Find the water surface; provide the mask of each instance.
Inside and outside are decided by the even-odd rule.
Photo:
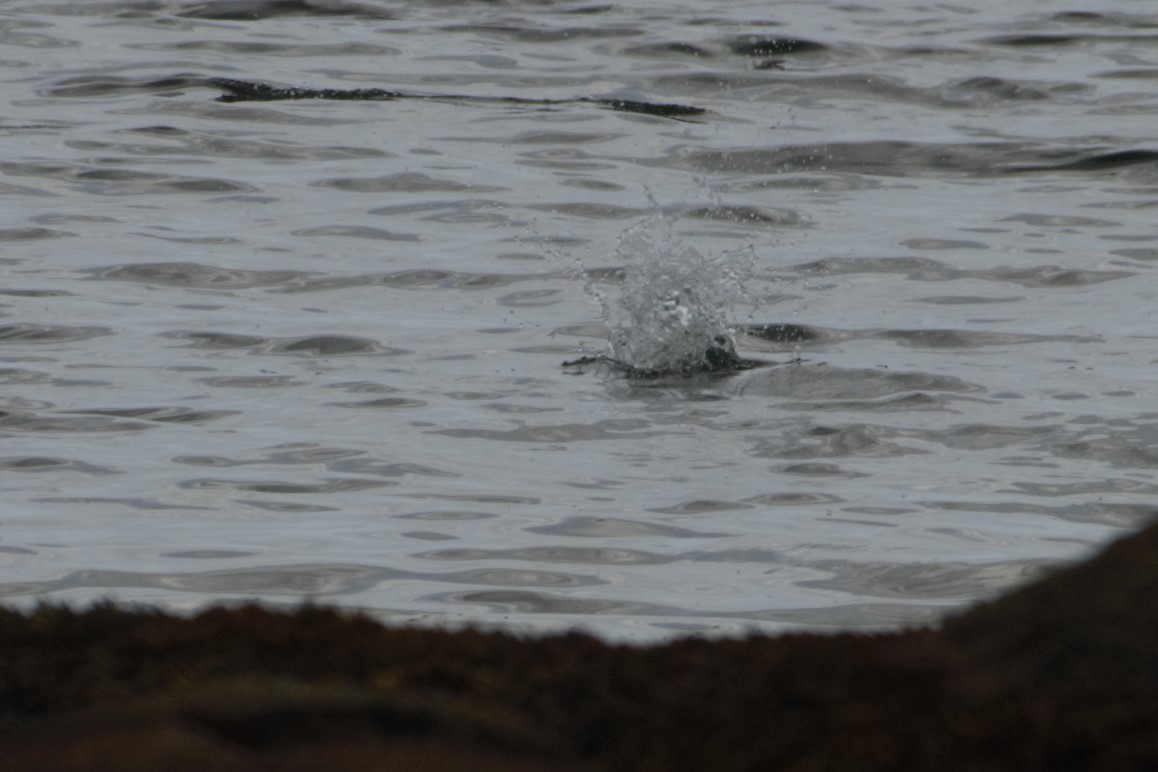
[[[1091,12],[1056,2],[968,4],[472,2],[113,2],[9,2],[0,7],[4,213],[0,229],[0,487],[0,600],[13,605],[115,598],[185,609],[220,601],[323,602],[364,609],[392,622],[493,624],[528,631],[582,627],[610,637],[650,641],[677,634],[885,627],[924,622],[1021,582],[1151,518],[1158,450],[1153,349],[1158,178],[1157,17],[1125,3]],[[603,349],[609,335],[598,296],[615,299],[624,279],[622,235],[654,214],[650,195],[697,254],[750,250],[754,271],[736,315],[740,354],[776,364],[730,377],[632,381],[560,362]],[[381,88],[427,99],[221,103],[214,77],[330,89]],[[592,99],[681,104],[707,112],[678,119],[618,111]]]

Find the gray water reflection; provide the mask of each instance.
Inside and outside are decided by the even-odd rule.
[[[997,592],[1155,516],[1158,417],[1152,355],[1158,147],[1151,82],[1154,16],[1134,7],[1081,9],[1051,1],[1024,8],[986,0],[968,7],[811,3],[806,15],[753,2],[709,2],[695,12],[654,3],[359,4],[241,0],[82,3],[52,0],[0,8],[5,147],[0,176],[8,217],[0,231],[0,480],[0,595],[13,604],[114,598],[187,608],[214,601],[323,599],[401,621],[543,630],[582,626],[604,635],[644,640],[688,633],[908,625]],[[614,298],[625,280],[618,235],[653,212],[648,190],[688,245],[707,255],[750,246],[757,261],[739,317],[741,353],[769,365],[732,376],[633,381],[559,363],[601,349],[608,333],[595,295]],[[307,88],[388,90],[403,97],[222,103],[222,78]],[[704,111],[667,115],[620,109],[626,104],[676,105]]]

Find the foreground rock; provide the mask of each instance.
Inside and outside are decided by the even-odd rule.
[[[948,770],[1158,769],[1158,526],[1113,544],[1096,558],[947,621],[943,628],[884,635],[803,635],[710,642],[691,639],[651,648],[616,647],[579,634],[526,640],[495,633],[387,629],[365,619],[315,607],[284,614],[255,608],[209,610],[191,619],[108,606],[81,613],[44,607],[29,615],[0,611],[0,760],[11,770]]]

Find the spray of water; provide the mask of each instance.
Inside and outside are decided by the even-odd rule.
[[[753,270],[754,252],[749,248],[706,255],[688,245],[675,233],[674,222],[656,207],[648,219],[628,229],[620,236],[617,253],[624,264],[625,275],[621,293],[611,301],[599,293],[610,334],[608,358],[637,373],[682,373],[742,369],[745,363],[735,355],[734,327],[730,319],[737,304],[751,302],[745,289]]]

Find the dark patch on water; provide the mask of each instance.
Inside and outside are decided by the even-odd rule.
[[[601,40],[609,38],[635,37],[643,33],[639,28],[620,26],[598,27],[570,27],[520,26],[516,24],[487,24],[458,24],[442,27],[442,31],[458,33],[467,33],[488,36],[515,43],[545,44],[558,43],[570,43],[583,40]]]
[[[676,104],[658,104],[633,100],[597,98],[584,97],[573,101],[593,103],[616,111],[643,114],[674,119],[707,114],[706,109]]]
[[[0,242],[13,241],[27,241],[59,238],[76,237],[78,233],[35,227],[28,227],[24,228],[14,228],[0,229]]]
[[[642,114],[679,120],[707,114],[707,110],[694,106],[607,97],[581,97],[557,99],[542,99],[519,97],[487,97],[474,95],[413,93],[374,88],[347,89],[280,87],[265,83],[226,78],[211,78],[190,74],[180,74],[162,78],[137,79],[112,76],[82,76],[61,81],[45,92],[52,97],[95,98],[117,94],[150,93],[173,95],[183,89],[199,87],[217,88],[226,92],[217,99],[224,103],[302,100],[348,100],[357,101],[430,100],[477,105],[503,104],[517,106],[548,108],[576,104],[589,104],[619,112]]]
[[[622,426],[623,422],[601,421],[594,424],[566,424],[525,426],[509,430],[487,429],[447,429],[430,432],[430,434],[460,438],[483,439],[497,441],[558,444],[567,442],[617,440],[644,437],[659,436],[669,432],[639,431],[638,425]]]
[[[547,546],[505,549],[490,549],[468,548],[446,549],[422,553],[416,557],[435,560],[514,560],[551,563],[573,563],[599,565],[658,565],[672,562],[684,556],[669,556],[645,551],[621,548],[558,546]]]
[[[830,50],[829,45],[805,39],[777,37],[760,38],[745,37],[733,41],[728,45],[731,52],[737,55],[752,57],[765,57],[775,55],[787,55],[816,53]]]
[[[527,532],[558,536],[604,538],[651,537],[674,538],[690,538],[721,537],[730,535],[725,533],[696,531],[688,529],[634,519],[630,520],[625,519],[579,516],[568,518],[557,524],[546,526],[536,526],[522,529]]]
[[[1075,22],[1079,23],[1096,22],[1104,22],[1110,18],[1103,14],[1093,12],[1077,11],[1068,11],[1054,14],[1052,18],[1056,21],[1063,22]]]
[[[413,269],[389,273],[343,276],[327,276],[288,283],[272,291],[279,293],[296,293],[334,291],[352,287],[367,287],[379,285],[397,289],[420,290],[446,290],[450,289],[479,290],[494,288],[522,282],[553,278],[553,274],[502,274],[470,273],[429,269]]]
[[[68,414],[106,416],[118,418],[128,418],[165,423],[194,424],[203,423],[239,414],[239,411],[221,410],[211,411],[196,411],[178,407],[143,407],[135,408],[92,409],[64,411]]]
[[[135,79],[104,75],[98,76],[84,76],[63,80],[47,91],[48,95],[56,97],[71,97],[94,98],[118,94],[163,92],[206,85],[206,78],[191,74],[181,74],[163,78],[151,79]]]
[[[288,270],[249,270],[231,269],[186,262],[143,263],[113,266],[89,271],[96,279],[123,281],[174,287],[231,290],[275,286],[306,276],[303,272]]]
[[[331,17],[336,16],[358,16],[377,19],[393,19],[397,16],[381,9],[370,6],[320,0],[215,0],[190,6],[176,15],[187,18],[228,21],[252,21],[289,16]]]
[[[266,344],[269,339],[262,337],[215,332],[180,331],[165,333],[165,337],[181,340],[190,340],[195,348],[212,350],[227,349],[252,348]]]
[[[372,101],[379,100],[390,100],[405,96],[402,92],[389,91],[377,88],[359,89],[319,89],[288,87],[276,87],[269,84],[222,78],[211,78],[206,81],[207,86],[221,88],[227,92],[217,99],[222,102],[275,101],[307,99]]]
[[[1141,164],[1154,164],[1158,159],[1158,151],[1138,149],[1095,154],[1073,160],[1051,165],[1045,164],[1019,166],[1002,169],[1002,173],[1029,173],[1069,171],[1096,171],[1111,170]]]
[[[88,340],[95,337],[114,334],[110,328],[95,326],[79,326],[73,327],[57,325],[41,325],[22,323],[0,326],[0,344],[51,344],[65,342],[72,342]]]
[[[1082,338],[1078,336],[1052,336],[968,330],[940,329],[923,329],[919,330],[892,330],[866,331],[866,337],[876,337],[880,339],[893,340],[906,347],[931,349],[958,348],[973,348],[987,346],[998,346],[1061,341],[1076,343],[1099,340],[1095,338]]]
[[[1013,47],[1040,47],[1063,46],[1075,44],[1096,44],[1101,43],[1124,44],[1154,43],[1158,38],[1152,35],[1114,34],[1093,35],[1089,34],[1081,35],[1028,34],[1024,35],[999,36],[986,39],[982,42]],[[1144,28],[1152,27],[1152,25],[1132,25]]]
[[[324,335],[320,336],[284,340],[269,348],[269,353],[283,353],[325,357],[372,354],[399,355],[411,352],[398,349],[386,349],[374,340],[338,335]]]
[[[824,337],[818,330],[802,325],[791,323],[781,323],[777,324],[757,325],[749,325],[741,328],[741,332],[746,336],[765,340],[776,343],[797,343],[814,341]]]
[[[772,364],[764,361],[740,357],[732,346],[730,341],[721,338],[716,345],[709,347],[704,353],[701,359],[688,361],[671,367],[653,368],[641,368],[608,355],[587,356],[563,362],[563,367],[605,366],[613,373],[630,379],[653,380],[672,377],[691,378],[700,375],[729,375]]]
[[[656,43],[629,47],[622,52],[627,55],[665,58],[673,56],[699,58],[713,58],[713,53],[705,47],[695,44],[676,41]]]
[[[741,391],[746,394],[817,401],[822,400],[860,400],[890,398],[896,395],[918,392],[945,392],[961,394],[982,391],[981,387],[953,377],[920,372],[909,372],[862,368],[857,369],[826,366],[807,366],[793,365],[768,370],[743,382]]]
[[[466,95],[419,94],[377,89],[340,89],[282,88],[263,83],[221,78],[210,78],[204,83],[227,91],[217,100],[225,102],[270,101],[312,99],[337,100],[381,101],[401,99],[433,99],[476,104],[505,104],[535,107],[547,107],[571,104],[588,103],[616,111],[642,114],[675,119],[704,115],[707,111],[701,108],[684,105],[612,98],[582,97],[567,99],[540,99],[517,97],[483,97]]]
[[[1064,287],[1092,285],[1135,276],[1135,271],[1067,269],[1052,265],[1044,265],[1021,268],[1005,267],[970,270],[958,269],[932,259],[913,257],[859,257],[855,258],[829,258],[795,266],[801,273],[816,273],[828,276],[864,274],[900,274],[907,280],[932,282],[972,279],[1014,284],[1031,288]]]
[[[1061,45],[1066,45],[1083,40],[1084,36],[1072,35],[1030,34],[991,37],[985,41],[992,44],[1016,47],[1031,47]]]
[[[11,472],[56,472],[65,471],[96,475],[106,475],[119,473],[117,469],[110,467],[103,467],[72,459],[40,456],[19,456],[13,457],[0,458],[0,470]],[[6,551],[0,548],[0,552]]]
[[[703,173],[725,173],[782,175],[797,172],[849,173],[888,177],[988,176],[1026,173],[1112,171],[1126,167],[1153,165],[1158,158],[1158,151],[1142,149],[1108,152],[1101,148],[1074,149],[1018,142],[951,143],[921,143],[890,140],[863,142],[731,149],[721,150],[692,146],[676,146],[667,151],[665,158],[639,161],[644,165],[683,169]]]
[[[982,96],[989,100],[1031,101],[1040,101],[1052,98],[1058,86],[1033,85],[1003,78],[988,76],[977,76],[954,84],[946,93],[950,96],[955,96],[957,92],[975,97],[972,101],[976,103],[976,96]]]
[[[325,335],[279,339],[227,333],[194,331],[172,331],[162,334],[167,338],[192,341],[192,348],[211,350],[248,349],[254,353],[300,355],[322,357],[361,355],[396,356],[413,353],[409,350],[386,347],[374,340],[351,336],[335,335]]]

